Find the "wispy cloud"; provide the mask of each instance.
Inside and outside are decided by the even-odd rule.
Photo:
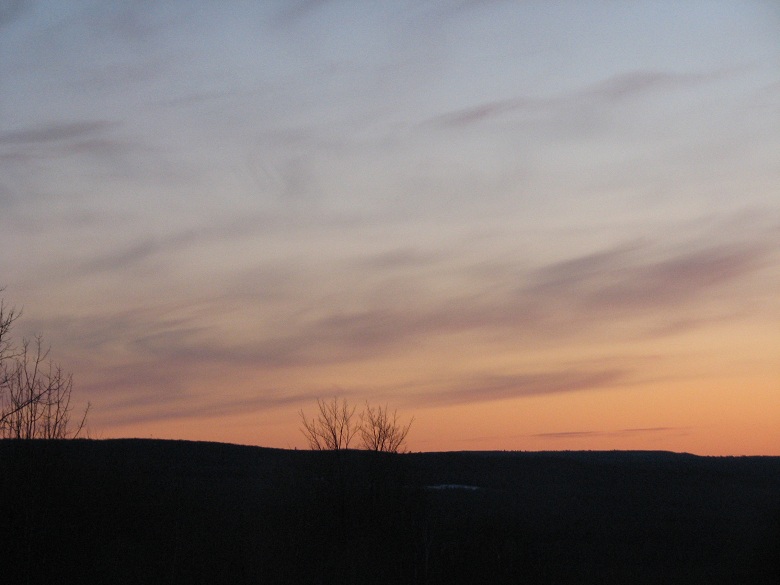
[[[279,393],[271,389],[259,389],[254,396],[249,397],[244,393],[231,396],[222,394],[218,397],[211,395],[190,393],[185,395],[175,392],[166,395],[156,391],[145,391],[136,386],[131,393],[110,395],[104,402],[105,412],[99,414],[102,424],[122,425],[191,418],[209,418],[292,406],[309,405],[313,403],[319,398],[330,395],[333,391],[317,391],[301,393]],[[112,383],[109,377],[96,385],[95,389],[102,391]],[[118,381],[124,381],[125,377],[120,377]]]
[[[714,245],[692,252],[687,251],[660,258],[646,257],[646,249],[621,246],[602,252],[544,267],[532,274],[530,285],[518,293],[529,300],[557,298],[586,315],[595,311],[617,315],[629,312],[640,315],[647,312],[676,309],[699,299],[709,291],[757,271],[767,265],[773,251],[769,242],[760,241],[727,245]]]
[[[538,373],[496,376],[492,375],[479,376],[466,381],[457,383],[446,390],[421,394],[415,397],[415,401],[424,404],[452,404],[484,402],[539,395],[548,395],[608,388],[628,381],[630,371],[615,369],[595,372],[566,369],[559,371],[550,371]]]
[[[567,431],[540,433],[530,435],[528,436],[547,439],[598,439],[607,437],[610,438],[627,438],[632,436],[645,435],[680,434],[685,434],[690,431],[690,427],[649,427],[647,428],[634,428],[622,429],[611,431]]]
[[[769,264],[773,250],[769,242],[756,242],[703,246],[699,251],[664,254],[651,244],[621,244],[600,252],[544,266],[527,273],[514,266],[495,266],[492,271],[482,270],[478,281],[463,278],[462,295],[428,300],[399,298],[385,300],[384,304],[360,310],[336,311],[302,327],[300,348],[326,347],[333,357],[367,356],[442,336],[469,331],[491,331],[508,339],[567,339],[630,322],[641,325],[635,329],[659,332],[673,322],[678,333],[684,326],[695,327],[706,323],[699,315],[697,303],[723,287],[754,274]],[[707,318],[720,317],[708,312]],[[423,283],[416,288],[426,290]]]
[[[617,74],[597,83],[572,92],[544,97],[519,96],[503,100],[488,102],[437,116],[425,122],[436,126],[457,128],[469,126],[507,115],[526,113],[537,113],[586,104],[611,104],[634,97],[654,92],[668,91],[693,87],[722,78],[726,73],[722,71],[703,73],[674,73],[651,70],[639,70]]]
[[[4,0],[0,5],[0,28],[1,28],[12,23],[20,17],[28,6],[31,4],[28,0]]]
[[[275,218],[260,214],[249,214],[241,217],[210,221],[208,225],[171,231],[161,236],[149,236],[132,243],[116,245],[113,249],[103,250],[90,259],[81,262],[75,272],[86,277],[96,273],[113,272],[121,272],[154,256],[173,258],[180,251],[210,243],[237,240],[262,231],[281,228],[274,225]]]
[[[537,111],[555,104],[558,100],[548,100],[519,97],[517,98],[497,101],[481,104],[477,106],[440,115],[427,122],[441,127],[464,127],[479,123],[505,114],[516,113],[522,111]]]
[[[674,73],[652,70],[640,70],[615,75],[603,81],[570,96],[569,101],[586,97],[600,98],[612,102],[651,92],[663,90],[680,89],[695,86],[721,78],[725,74],[721,70],[707,73]]]
[[[664,252],[648,242],[623,244],[528,271],[512,265],[499,265],[475,273],[463,267],[460,287],[450,296],[436,296],[426,289],[425,271],[441,272],[440,263],[451,266],[452,257],[405,250],[379,253],[348,265],[375,284],[356,291],[345,290],[337,305],[325,303],[317,292],[317,273],[296,272],[293,268],[260,270],[257,277],[244,283],[248,275],[239,276],[234,286],[224,282],[221,296],[199,306],[190,302],[187,309],[165,302],[113,314],[97,314],[67,323],[39,323],[40,330],[68,330],[71,343],[95,353],[111,355],[117,347],[134,362],[159,363],[180,372],[193,372],[204,366],[216,371],[241,370],[314,369],[402,355],[421,347],[434,347],[454,335],[468,334],[507,346],[532,349],[540,343],[568,343],[583,338],[632,341],[645,335],[674,335],[730,316],[734,306],[703,310],[700,301],[732,283],[751,277],[770,262],[772,250],[768,242],[702,245],[698,251]],[[463,379],[435,384],[435,391],[413,391],[421,401],[456,403],[560,392],[582,391],[635,382],[634,366],[591,364],[539,372],[489,376],[465,373]],[[144,242],[83,266],[86,271],[121,270],[155,254],[174,253],[179,247],[195,245],[202,238],[218,238],[228,226],[215,227],[215,233],[183,233],[167,242]],[[276,319],[266,319],[255,331],[229,332],[221,320],[230,312],[250,311],[258,299],[280,303]],[[401,269],[407,280],[388,292],[384,275]],[[367,308],[347,309],[353,302],[365,305],[371,299]],[[262,292],[277,289],[285,293],[269,297]],[[476,343],[474,353],[486,350]],[[285,306],[294,297],[294,309]]]
[[[112,173],[138,164],[139,158],[152,154],[148,146],[118,135],[116,131],[122,127],[122,122],[102,119],[68,122],[55,122],[18,129],[0,134],[0,166],[16,193],[27,193],[28,197],[39,198],[44,190],[62,194],[62,188],[54,189],[47,185],[56,180],[60,181],[67,170],[85,164]]]
[[[119,125],[115,122],[104,120],[53,123],[32,128],[7,132],[0,134],[0,144],[13,145],[46,143],[78,140],[92,137]]]
[[[306,17],[320,8],[328,4],[329,0],[295,0],[297,1],[285,3],[285,8],[278,13],[276,17],[277,25],[287,26],[295,23],[301,19]]]
[[[86,391],[116,403],[116,420],[143,420],[267,408],[318,395],[307,381],[302,388],[287,384],[257,388],[258,395],[247,399],[246,392],[220,397],[200,395],[196,387],[208,378],[218,385],[225,372],[270,372],[298,370],[301,381],[319,370],[372,360],[381,361],[435,346],[463,333],[473,336],[475,356],[502,346],[531,351],[538,345],[603,339],[631,341],[624,336],[673,335],[725,318],[742,299],[724,296],[724,306],[703,303],[731,285],[749,281],[766,267],[777,266],[777,223],[770,229],[756,229],[757,219],[747,216],[734,225],[719,225],[712,231],[664,241],[649,237],[614,243],[599,250],[528,268],[532,259],[520,255],[510,260],[485,259],[476,248],[438,250],[409,244],[329,258],[327,270],[339,275],[340,283],[314,262],[250,265],[245,271],[234,269],[219,286],[220,296],[198,306],[190,298],[186,311],[176,302],[150,297],[148,306],[113,312],[105,306],[66,322],[38,322],[37,330],[64,335],[78,360],[89,360],[91,374]],[[545,369],[488,375],[477,371],[476,361],[458,372],[458,379],[441,378],[397,391],[415,405],[463,404],[622,387],[648,377],[633,362],[550,364]],[[68,271],[68,277],[116,276],[153,258],[163,258],[173,266],[179,254],[206,244],[276,234],[266,242],[283,242],[291,226],[270,215],[248,214],[122,244],[113,249],[106,247]],[[282,307],[273,319],[261,320],[253,331],[232,332],[222,319],[231,311],[251,313],[258,303],[270,300]],[[319,230],[344,230],[342,225],[320,223]],[[54,136],[79,135],[78,128],[50,133]],[[169,397],[157,410],[153,405],[159,392]],[[292,226],[306,231],[306,217]],[[262,295],[269,290],[284,291],[273,298]],[[441,288],[443,279],[454,285]],[[479,345],[487,337],[492,345]]]

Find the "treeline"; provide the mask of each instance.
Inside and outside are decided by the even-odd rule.
[[[105,582],[140,583],[331,583],[335,584],[436,583],[472,583],[488,569],[496,584],[501,565],[492,545],[505,536],[496,524],[475,526],[462,515],[450,513],[433,502],[440,494],[416,488],[403,459],[397,455],[363,451],[262,453],[271,460],[236,468],[215,460],[212,466],[168,466],[154,454],[154,445],[139,444],[137,450],[123,449],[113,456],[82,453],[108,443],[76,440],[67,442],[35,441],[1,442],[0,512],[3,516],[2,547],[4,558],[15,560],[4,565],[3,580],[9,583]],[[182,455],[192,462],[198,456],[191,452]]]
[[[780,562],[780,462],[771,460],[631,459],[630,454],[616,462],[591,454],[401,454],[348,450],[322,452],[275,450],[205,443],[154,441],[0,441],[0,549],[3,555],[3,582],[16,583],[116,582],[129,583],[336,583],[340,584],[579,583],[776,583]]]

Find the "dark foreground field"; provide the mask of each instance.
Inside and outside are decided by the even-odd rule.
[[[0,583],[210,583],[371,584],[546,583],[555,584],[616,583],[780,583],[780,458],[708,458],[659,452],[439,453],[387,455],[362,452],[318,453],[180,441],[112,440],[104,441],[36,442],[0,441]]]

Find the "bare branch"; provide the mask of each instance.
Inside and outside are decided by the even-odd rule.
[[[7,310],[0,299],[0,438],[30,439],[41,438],[54,439],[77,437],[85,426],[89,404],[74,429],[71,424],[72,405],[71,400],[73,385],[72,375],[63,371],[62,367],[48,360],[49,349],[45,347],[41,336],[36,336],[33,341],[23,339],[19,348],[13,344],[9,336],[13,323],[20,314],[14,310]]]
[[[405,426],[400,422],[396,411],[390,413],[387,405],[373,407],[367,401],[365,410],[361,415],[360,433],[363,447],[368,450],[390,452],[398,452],[402,450],[404,442],[413,422],[413,417]]]
[[[317,418],[308,419],[302,410],[298,412],[302,423],[301,431],[306,438],[312,450],[337,450],[348,449],[352,440],[359,430],[359,426],[354,422],[355,407],[350,408],[346,399],[340,400],[335,396],[332,400],[327,401],[318,399],[317,403],[319,412]]]
[[[13,308],[9,309],[5,306],[4,301],[0,299],[0,361],[12,356],[8,354],[13,352],[13,346],[9,338],[13,323],[21,314]]]

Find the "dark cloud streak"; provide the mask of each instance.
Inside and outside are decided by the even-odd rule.
[[[764,242],[731,245],[718,245],[657,260],[635,259],[629,248],[619,247],[603,253],[565,262],[542,269],[535,276],[536,282],[520,294],[533,297],[548,294],[563,298],[582,311],[620,314],[626,311],[637,313],[676,309],[699,299],[710,291],[758,270],[766,264],[772,249]]]
[[[0,144],[13,145],[49,143],[63,141],[70,141],[90,137],[118,126],[117,122],[102,120],[56,123],[26,129],[9,132],[0,134]]]
[[[580,106],[584,103],[602,103],[607,105],[655,91],[671,90],[692,87],[723,77],[723,72],[679,74],[648,70],[646,71],[634,71],[615,75],[599,83],[575,92],[542,98],[522,96],[504,100],[490,102],[437,116],[424,123],[453,128],[470,126],[505,115],[524,113],[540,113],[573,106]]]
[[[647,428],[631,428],[612,431],[569,431],[538,433],[529,436],[534,437],[548,439],[573,439],[608,438],[612,437],[617,438],[624,438],[632,436],[651,434],[686,433],[691,429],[688,427],[651,427]]]
[[[31,4],[26,0],[3,0],[0,4],[0,28],[4,27],[11,24],[19,18],[29,6]]]
[[[458,252],[429,254],[410,248],[345,259],[343,267],[367,283],[357,291],[345,287],[337,305],[328,305],[319,294],[321,273],[296,272],[292,267],[267,273],[279,283],[256,280],[231,287],[224,282],[225,296],[185,307],[163,302],[118,313],[99,313],[66,322],[40,322],[39,330],[60,332],[85,355],[124,355],[125,366],[106,370],[102,386],[109,395],[131,392],[131,388],[162,388],[171,393],[183,392],[193,381],[227,372],[275,371],[293,368],[302,371],[399,356],[433,346],[453,335],[473,335],[477,359],[482,336],[520,351],[584,338],[623,341],[626,335],[673,335],[728,317],[733,306],[724,304],[719,311],[701,310],[702,302],[725,287],[749,278],[772,263],[777,230],[751,240],[715,244],[709,239],[675,247],[644,241],[629,242],[529,270],[512,263],[492,262],[476,271],[472,265],[455,262]],[[408,387],[403,394],[415,404],[459,404],[571,392],[580,392],[631,385],[646,376],[635,363],[616,362],[611,364],[585,363],[542,371],[500,375],[465,374],[461,380],[437,380],[423,385],[423,392]],[[237,223],[216,224],[207,230],[186,230],[162,240],[149,239],[81,265],[84,275],[126,269],[156,254],[172,254],[180,249],[214,239],[256,233],[257,218],[248,217]],[[229,336],[220,323],[222,315],[261,298],[250,290],[270,287],[295,287],[276,299],[285,304],[294,293],[293,308],[260,323],[256,332]],[[434,295],[426,287],[427,278],[440,277],[443,272],[460,283],[449,295]],[[294,395],[281,388],[275,401]],[[396,286],[387,294],[388,276]]]
[[[480,283],[464,281],[468,294],[440,299],[414,297],[415,286],[424,292],[424,283],[398,288],[398,294],[376,296],[375,304],[357,311],[320,306],[315,313],[325,313],[316,318],[306,317],[308,310],[288,314],[283,326],[269,325],[254,340],[236,344],[172,335],[149,353],[173,361],[208,361],[271,367],[287,367],[358,361],[433,343],[437,338],[467,332],[489,332],[517,343],[561,340],[610,329],[621,323],[637,323],[630,329],[671,335],[708,322],[695,311],[696,303],[711,293],[760,269],[771,251],[761,243],[730,246],[713,246],[693,252],[654,259],[650,246],[620,245],[604,251],[546,266],[525,274],[511,267],[495,267],[493,276],[483,274]],[[120,270],[161,252],[199,243],[200,238],[222,237],[219,228],[214,234],[188,233],[163,243],[145,242],[83,266],[84,271]],[[393,270],[395,262],[418,264],[423,257],[405,253],[397,257],[378,255],[373,263],[374,270]],[[271,276],[316,290],[316,278],[271,271]],[[521,281],[517,286],[495,286],[508,276]],[[159,322],[160,314],[137,317],[139,321]],[[477,291],[491,285],[498,291],[486,297]],[[309,300],[313,308],[320,303],[315,296]],[[219,304],[214,305],[215,314],[219,314]],[[376,287],[385,287],[380,278]],[[708,319],[720,317],[708,313]]]
[[[219,242],[232,239],[238,239],[265,231],[283,229],[275,218],[260,214],[251,214],[242,217],[212,222],[203,226],[185,229],[158,237],[149,237],[104,253],[80,264],[76,272],[84,276],[105,272],[120,272],[154,256],[174,255],[182,250],[212,242]]]
[[[538,373],[497,376],[484,376],[454,385],[451,389],[417,395],[416,400],[423,404],[459,404],[500,400],[540,395],[546,395],[602,389],[623,383],[628,380],[630,372],[626,370],[616,369],[595,372],[568,369],[559,371],[551,371]]]

